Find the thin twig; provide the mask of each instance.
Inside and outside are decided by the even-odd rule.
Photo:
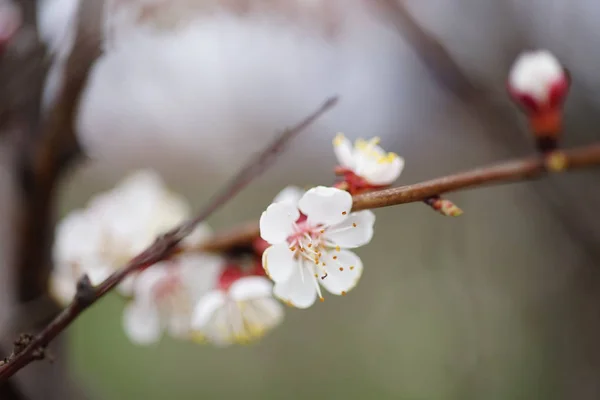
[[[353,211],[378,208],[422,201],[433,196],[462,190],[536,179],[546,175],[546,161],[537,155],[528,158],[510,161],[486,167],[479,168],[434,179],[411,185],[380,190],[353,196]],[[203,244],[199,250],[219,253],[240,245],[247,244],[259,236],[258,222],[248,222],[240,226],[218,234]],[[600,165],[600,143],[563,151],[567,163],[565,171],[594,167]]]
[[[43,358],[45,350],[49,343],[68,327],[84,310],[93,304],[115,287],[129,274],[166,259],[171,256],[181,240],[193,230],[195,226],[201,222],[231,199],[267,168],[290,140],[304,130],[318,118],[333,107],[337,102],[337,96],[329,99],[316,111],[297,125],[286,130],[277,136],[275,140],[247,164],[236,177],[219,192],[197,216],[181,226],[158,238],[153,244],[123,267],[115,272],[99,285],[95,287],[91,285],[87,276],[83,276],[78,283],[76,294],[70,305],[66,308],[38,334],[32,338],[28,345],[23,349],[16,350],[0,367],[0,383],[4,382],[22,368],[34,361]]]

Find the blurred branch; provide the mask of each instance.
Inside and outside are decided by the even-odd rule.
[[[458,64],[439,40],[421,26],[405,7],[402,0],[377,0],[377,4],[382,8],[383,14],[394,26],[413,49],[435,80],[443,87],[460,98],[473,98],[481,93],[477,83],[471,80],[462,70]]]
[[[235,196],[268,167],[291,139],[296,136],[337,103],[337,97],[327,100],[320,108],[297,125],[282,132],[261,152],[245,166],[240,171],[219,193],[210,200],[207,206],[192,219],[155,240],[153,244],[122,268],[118,270],[96,287],[92,286],[88,278],[84,275],[78,283],[75,297],[71,304],[66,308],[37,335],[33,337],[24,348],[14,349],[12,354],[4,361],[0,363],[0,383],[4,382],[18,371],[35,360],[44,359],[47,345],[62,332],[86,309],[115,287],[129,274],[168,258],[174,253],[179,242],[192,232],[195,226],[201,222]]]
[[[443,194],[468,189],[538,179],[547,173],[546,160],[538,156],[533,156],[525,159],[509,161],[500,164],[479,168],[410,185],[374,191],[353,196],[353,211],[378,208],[422,201]],[[219,233],[203,244],[199,250],[211,252],[222,252],[237,246],[246,244],[259,237],[259,228],[257,222],[249,222],[231,230]],[[600,166],[600,143],[562,151],[566,161],[565,170],[575,170]]]
[[[43,120],[39,135],[34,135],[24,145],[17,169],[21,171],[22,197],[20,228],[17,252],[18,290],[20,301],[29,301],[45,295],[50,268],[50,245],[52,240],[54,197],[56,185],[65,169],[78,153],[78,149],[74,129],[75,116],[80,97],[92,65],[100,54],[102,1],[86,0],[80,4],[76,39],[66,64],[63,86],[57,100],[48,116]]]

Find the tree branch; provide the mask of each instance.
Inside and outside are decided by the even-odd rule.
[[[353,211],[379,208],[422,201],[433,196],[469,189],[493,185],[498,185],[541,178],[547,173],[546,161],[538,155],[522,159],[509,161],[486,167],[479,168],[434,179],[415,184],[375,191],[353,196]],[[218,253],[246,244],[259,237],[259,228],[257,222],[248,222],[237,227],[217,234],[201,246],[198,250]],[[600,166],[600,143],[567,150],[562,152],[566,159],[566,166],[565,171],[569,171]]]
[[[288,142],[336,104],[338,99],[334,97],[327,100],[320,108],[297,125],[285,131],[277,136],[274,141],[248,163],[208,204],[196,217],[156,239],[153,244],[123,267],[115,272],[104,281],[96,287],[92,286],[87,276],[83,276],[78,283],[75,297],[71,304],[66,308],[55,318],[38,334],[32,337],[24,348],[14,349],[12,354],[4,362],[0,362],[0,383],[4,382],[25,366],[36,360],[43,359],[45,355],[45,350],[49,343],[68,327],[84,310],[93,304],[115,287],[129,274],[168,258],[173,254],[180,241],[193,231],[194,227],[205,219],[237,194],[270,165]]]

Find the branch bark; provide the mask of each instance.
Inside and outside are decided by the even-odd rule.
[[[353,211],[385,207],[422,201],[433,196],[469,189],[537,179],[543,177],[547,172],[546,161],[538,155],[527,158],[510,161],[490,166],[478,168],[410,185],[380,190],[353,196]],[[259,228],[257,222],[248,222],[235,228],[219,233],[203,244],[199,250],[218,253],[226,251],[234,247],[244,245],[259,237]],[[600,143],[567,150],[562,152],[566,159],[566,166],[565,171],[569,171],[600,166]]]

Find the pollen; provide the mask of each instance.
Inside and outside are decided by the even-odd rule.
[[[325,233],[325,231],[326,230],[322,229],[320,231],[321,234]]]
[[[314,277],[317,278],[318,278],[318,274],[314,274]]]
[[[334,138],[333,141],[333,145],[335,146],[339,146],[343,144],[345,139],[345,137],[342,133],[338,133]]]
[[[347,213],[348,212],[344,211],[343,210],[342,215],[347,215]]]
[[[324,302],[326,300],[322,297],[320,297],[320,302]]]
[[[354,266],[350,266],[350,270],[354,270],[355,267]]]
[[[339,251],[337,252],[341,251],[341,250],[340,246],[336,246],[336,251]]]
[[[348,293],[346,291],[342,291],[341,294],[343,296],[344,296]]]
[[[295,251],[297,249],[295,248],[297,247],[294,246],[290,247],[291,252],[292,251]]]
[[[353,227],[357,227],[357,224],[355,223],[352,224]]]
[[[339,257],[336,256],[331,257],[335,260]]]
[[[339,270],[342,271],[345,269],[343,267],[339,267]]]
[[[312,243],[310,243],[306,246],[309,248],[313,247],[312,246]]]

